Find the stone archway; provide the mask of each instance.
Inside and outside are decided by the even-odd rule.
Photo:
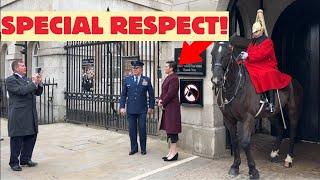
[[[319,22],[317,18],[318,7],[320,7],[320,1],[316,0],[310,0],[306,1],[300,0],[283,0],[279,1],[255,0],[230,0],[230,3],[238,8],[240,13],[236,16],[243,19],[244,37],[250,38],[251,34],[251,28],[252,24],[255,20],[257,10],[260,8],[264,8],[264,15],[268,32],[274,43],[280,70],[286,72],[304,83],[311,82],[318,82],[313,84],[311,89],[311,83],[303,85],[307,90],[307,95],[314,94],[306,101],[311,103],[304,105],[310,107],[309,109],[313,109],[313,113],[303,112],[309,121],[304,121],[300,127],[300,138],[319,142],[320,133],[319,106],[319,67]],[[263,125],[266,131],[270,131],[270,126],[268,120],[267,123]],[[230,17],[231,25],[237,19]],[[303,58],[309,60],[302,60]]]
[[[40,43],[36,41],[32,41],[27,43],[27,70],[28,68],[27,74],[30,78],[35,72],[35,67],[39,66],[39,62],[38,55],[40,48]]]
[[[319,20],[316,18],[319,10],[320,4],[319,0],[311,0],[307,1],[297,0],[283,10],[274,26],[274,29],[272,35],[279,64],[281,70],[285,71],[297,80],[298,80],[303,87],[304,91],[304,102],[302,114],[300,118],[299,129],[298,135],[300,139],[320,142],[320,119],[319,110],[320,106],[319,73]]]
[[[292,3],[296,1],[297,0],[283,0],[279,1],[257,0],[231,0],[229,6],[233,5],[238,8],[239,12],[237,16],[238,18],[242,18],[244,31],[243,36],[249,38],[251,37],[251,27],[255,20],[256,16],[257,10],[261,8],[264,9],[264,16],[266,23],[266,27],[269,33],[269,36],[271,36],[273,31],[274,26],[276,22],[282,11]],[[231,18],[230,19],[231,23],[235,20]]]

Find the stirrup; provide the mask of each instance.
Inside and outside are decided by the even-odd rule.
[[[274,114],[275,109],[273,104],[271,103],[270,103],[268,108],[272,114],[273,112]]]

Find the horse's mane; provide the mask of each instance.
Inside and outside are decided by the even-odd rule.
[[[231,36],[229,42],[230,40],[230,44],[236,47],[241,48],[247,48],[248,44],[250,43],[250,39],[245,38],[234,34],[234,35]]]
[[[250,43],[250,39],[245,38],[240,36],[234,35],[231,36],[229,41],[232,46],[236,49],[240,50],[240,51],[244,50],[244,51],[246,50],[249,43]]]

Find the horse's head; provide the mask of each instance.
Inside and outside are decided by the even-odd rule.
[[[230,65],[232,61],[236,59],[240,52],[246,49],[250,41],[251,40],[236,35],[232,35],[234,36],[231,36],[229,42],[215,42],[211,53],[212,57],[212,71],[213,75],[211,79],[212,82],[215,87],[218,88],[222,87],[224,82],[224,76],[226,72],[228,65]]]
[[[211,53],[212,57],[212,71],[213,75],[211,79],[212,82],[215,87],[220,88],[222,85],[223,87],[224,75],[228,65],[231,60],[232,48],[228,42],[215,42]]]

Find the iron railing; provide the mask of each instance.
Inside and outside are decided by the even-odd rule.
[[[125,118],[120,117],[119,112],[119,100],[122,88],[124,78],[130,73],[131,68],[130,61],[138,57],[145,64],[143,74],[151,78],[153,86],[155,90],[155,96],[159,96],[159,42],[86,42],[74,41],[68,42],[65,48],[67,51],[67,85],[65,93],[66,105],[66,118],[67,122],[81,123],[89,125],[93,125],[122,130],[128,130],[128,124]],[[159,108],[156,107],[154,113],[148,116],[147,121],[147,133],[153,135],[157,135],[157,127],[159,119]]]

